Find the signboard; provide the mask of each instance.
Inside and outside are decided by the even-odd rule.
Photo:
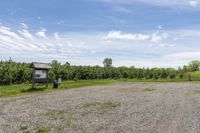
[[[35,79],[43,79],[47,78],[47,71],[45,70],[35,70]]]
[[[48,72],[50,68],[52,68],[50,64],[48,63],[44,63],[34,62],[32,63],[31,63],[30,67],[31,67],[33,71],[31,72],[33,72],[32,75],[32,86],[33,84],[32,88],[36,87],[35,86],[35,83],[46,83],[46,89],[48,86]]]

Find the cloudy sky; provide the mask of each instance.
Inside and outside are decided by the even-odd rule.
[[[49,62],[54,59],[64,63],[67,61],[75,65],[101,65],[104,58],[109,57],[113,59],[113,66],[120,66],[156,67],[177,67],[186,64],[192,60],[200,60],[200,0],[112,0],[26,0],[1,0],[0,9],[0,60],[8,60],[10,56],[14,61],[27,62],[37,61],[44,62]]]

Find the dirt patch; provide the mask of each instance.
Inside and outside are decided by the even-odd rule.
[[[52,93],[36,94],[25,96],[6,98],[0,98],[0,133],[8,132],[11,133],[22,132],[39,133],[48,132],[52,133],[69,132],[81,133],[90,132],[107,132],[112,133],[116,132],[152,133],[196,133],[200,132],[200,90],[199,92],[200,84],[196,83],[121,83],[116,85],[85,87],[76,89],[56,91]]]

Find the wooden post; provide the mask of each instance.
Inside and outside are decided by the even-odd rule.
[[[191,79],[191,74],[189,72],[189,81],[193,81]]]
[[[33,68],[32,81],[32,88],[35,88],[35,68]]]
[[[46,88],[48,88],[48,68],[46,71]]]

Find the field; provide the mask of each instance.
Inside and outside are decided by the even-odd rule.
[[[89,87],[87,86],[79,88],[63,90],[53,92],[39,93],[34,93],[26,95],[11,97],[4,97],[0,98],[0,132],[7,132],[11,133],[20,132],[33,132],[40,133],[49,132],[54,133],[65,132],[69,133],[73,132],[77,133],[88,132],[104,132],[113,133],[117,132],[152,133],[195,133],[200,132],[200,84],[192,82],[169,83],[153,82],[140,83],[126,82],[97,86],[94,85]]]
[[[34,89],[32,89],[32,85],[30,84],[19,84],[17,85],[4,85],[0,86],[0,97],[11,96],[19,95],[23,95],[33,93],[38,93],[55,91],[58,89],[53,89],[52,84],[49,84],[48,88],[45,88],[45,85],[41,84],[40,84]],[[59,87],[59,89],[67,89],[81,87],[87,86],[100,85],[112,84],[118,82],[115,80],[82,80],[78,81],[66,81],[62,83]]]
[[[189,78],[188,77],[189,73],[185,73],[182,78],[168,79],[170,78],[164,79],[156,79],[158,80],[152,79],[143,79],[139,80],[135,79],[121,79],[115,80],[111,79],[99,80],[86,80],[70,81],[66,81],[62,83],[59,87],[59,91],[61,89],[68,89],[82,87],[86,86],[103,85],[113,84],[123,82],[188,82]],[[52,88],[52,84],[49,84],[48,88],[46,89],[44,85],[40,85],[35,88],[37,89],[31,89],[32,85],[30,84],[19,84],[15,85],[0,85],[0,97],[11,96],[20,95],[24,95],[32,93],[37,93],[57,91],[56,90]],[[192,82],[199,82],[200,80],[200,71],[195,71],[197,72],[190,72]]]

